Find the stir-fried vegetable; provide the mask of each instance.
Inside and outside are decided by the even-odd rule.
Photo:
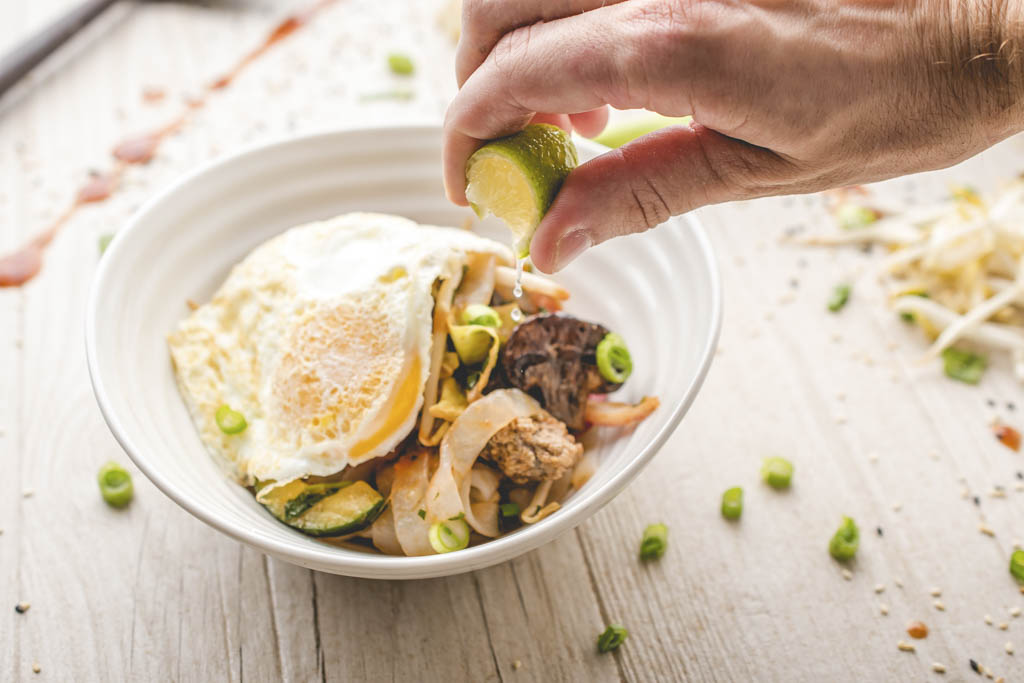
[[[667,547],[667,538],[668,530],[665,524],[658,523],[647,526],[643,533],[640,548],[640,558],[643,560],[649,560],[658,559],[664,555]]]
[[[247,423],[245,418],[241,413],[234,410],[227,404],[222,404],[215,413],[215,420],[220,430],[226,434],[232,435],[237,434],[243,431],[247,428]]]
[[[120,508],[129,504],[133,497],[133,485],[130,473],[117,463],[111,461],[102,466],[98,473],[97,478],[101,494],[104,500],[113,507]]]
[[[772,456],[764,459],[761,471],[762,479],[773,488],[780,489],[789,488],[794,470],[793,464],[784,458],[777,456]]]
[[[724,518],[731,520],[736,520],[741,517],[743,508],[743,491],[742,487],[734,487],[728,489],[722,494],[721,509],[721,513]]]
[[[829,553],[835,559],[842,562],[848,561],[854,557],[859,547],[859,529],[855,523],[851,518],[844,516],[840,526],[831,539],[829,545]]]
[[[632,362],[630,353],[623,338],[615,333],[608,333],[598,344],[596,350],[596,361],[598,369],[603,378],[614,383],[620,384],[626,381],[632,372]]]
[[[619,647],[625,641],[628,636],[628,631],[624,626],[617,624],[612,624],[607,627],[605,631],[599,635],[597,642],[598,651],[601,653],[606,653]]]
[[[807,244],[882,244],[890,251],[879,267],[897,312],[908,322],[914,322],[934,340],[925,357],[934,359],[963,339],[987,348],[1009,352],[1018,378],[1024,381],[1024,178],[1018,178],[1000,191],[986,198],[970,187],[955,187],[948,200],[929,206],[910,208],[855,205],[843,200],[834,210],[839,226],[850,229],[804,239]],[[956,366],[955,379],[980,377],[979,363],[973,362],[966,367]],[[877,219],[867,220],[872,212]]]

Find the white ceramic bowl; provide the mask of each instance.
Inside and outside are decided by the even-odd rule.
[[[268,554],[309,568],[351,576],[404,580],[447,575],[483,568],[531,550],[587,519],[636,476],[678,425],[706,375],[719,330],[721,297],[718,275],[706,235],[693,217],[678,218],[645,235],[619,239],[590,251],[556,277],[573,292],[566,311],[600,322],[625,335],[635,361],[635,372],[620,393],[630,400],[651,393],[661,398],[661,408],[631,432],[600,435],[592,453],[598,464],[595,475],[553,515],[501,538],[456,553],[423,557],[392,557],[337,548],[312,539],[277,522],[256,503],[250,493],[227,478],[202,445],[177,390],[164,337],[187,312],[185,300],[207,301],[233,265],[261,242],[292,226],[350,211],[378,211],[404,215],[423,223],[461,225],[468,212],[445,201],[440,176],[440,129],[434,125],[331,131],[256,147],[199,169],[147,203],[112,242],[99,267],[87,309],[86,342],[89,368],[96,397],[111,431],[139,468],[174,501],[211,526]],[[603,147],[582,140],[578,146],[583,159],[599,154]],[[498,224],[485,224],[481,229],[504,241],[507,234]]]

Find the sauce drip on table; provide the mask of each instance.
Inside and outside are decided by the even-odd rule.
[[[107,172],[94,174],[76,193],[71,206],[46,229],[15,251],[0,258],[0,287],[14,287],[23,285],[32,279],[42,268],[44,250],[52,241],[62,226],[72,218],[82,206],[105,201],[117,191],[126,166],[147,164],[156,156],[162,143],[169,137],[183,128],[187,121],[188,112],[203,108],[207,103],[207,94],[226,88],[251,64],[278,43],[310,22],[318,12],[332,4],[338,0],[318,0],[304,10],[287,17],[277,24],[257,47],[244,55],[232,69],[206,87],[202,95],[189,97],[185,103],[186,111],[158,130],[126,138],[114,146],[111,153],[117,163]]]

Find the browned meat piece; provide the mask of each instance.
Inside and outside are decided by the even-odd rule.
[[[557,479],[577,463],[584,449],[567,430],[565,424],[543,411],[537,415],[517,418],[494,435],[489,441],[481,454],[485,458],[495,463],[507,477],[517,484]]]
[[[596,363],[596,347],[608,332],[604,326],[563,315],[548,314],[534,317],[517,326],[510,336],[503,350],[502,363],[505,375],[510,384],[528,393],[538,400],[546,410],[576,432],[585,428],[584,415],[587,398],[591,393],[609,393],[622,385],[608,382],[600,375]]]

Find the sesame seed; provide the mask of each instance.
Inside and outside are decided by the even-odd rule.
[[[835,398],[839,401],[845,401],[846,397],[846,393],[841,391],[837,392]]]
[[[900,578],[895,578],[893,582],[897,587],[902,588],[904,584]]]
[[[38,662],[34,662],[32,666],[32,671],[37,674],[41,672],[41,667],[39,663]]]
[[[997,627],[1001,630],[1008,630],[1009,626],[1010,625],[1006,622],[1000,622]]]
[[[937,450],[931,450],[929,453],[929,457],[934,460],[940,459],[939,458],[939,454]]]
[[[764,321],[772,321],[774,318],[774,314],[770,311],[766,311],[763,316]]]
[[[961,498],[963,499],[967,499],[971,496],[969,490],[966,486],[962,488],[961,493]]]
[[[889,606],[885,603],[880,603],[879,605],[879,609],[880,613],[884,616],[887,616],[889,613]]]
[[[26,612],[30,609],[30,603],[26,602],[21,602],[15,605],[15,611],[20,614],[24,614]]]
[[[945,606],[943,602],[938,600],[937,600],[935,601],[934,601],[933,605],[937,610],[941,611],[945,611]]]
[[[947,669],[943,664],[936,662],[932,662],[932,668],[934,672],[941,673],[946,673]]]
[[[897,647],[900,651],[909,652],[914,652],[916,647],[912,644],[902,640],[897,641]]]
[[[842,341],[842,335],[838,333],[833,333],[831,336],[831,340],[834,342],[838,343],[838,342]]]
[[[841,574],[844,579],[848,581],[852,580],[853,576],[851,571],[849,570],[844,568]]]
[[[1013,606],[1009,611],[1012,617],[1016,617],[1015,618],[1020,616],[1022,612],[1021,608],[1018,606]]]
[[[1014,651],[1014,648],[1012,642],[1007,641],[1009,642],[1006,642],[1004,648],[1007,654],[1011,654],[1012,655]]]
[[[1000,676],[999,678],[995,679],[995,683],[1006,683],[1006,681],[1004,677]]]
[[[522,664],[523,663],[519,660],[514,660],[512,664],[512,666],[514,670],[518,670],[521,668]]]
[[[988,495],[993,498],[1005,498],[1006,496],[1005,490],[1001,488],[995,488],[990,491]]]
[[[993,625],[993,618],[988,614],[984,615],[984,620],[987,625]]]
[[[35,492],[35,490],[31,488],[26,488],[28,489],[23,490],[22,494],[24,498],[29,498],[33,496]]]
[[[991,537],[995,537],[995,531],[990,527],[985,524],[979,524],[978,528],[981,533],[987,535]]]
[[[876,594],[884,592],[885,588],[885,584],[877,584],[874,589],[874,590]]]
[[[941,596],[942,592],[941,588],[936,587],[934,587],[930,589],[930,595],[933,597],[937,597]]]
[[[900,502],[895,502],[897,503],[893,503],[892,507],[893,511],[900,511],[904,505]]]
[[[1015,483],[1015,490],[1020,492],[1024,492],[1024,482],[1019,482]]]
[[[869,461],[873,462],[877,462],[879,459],[879,455],[875,452],[870,452],[867,457],[868,457]]]

